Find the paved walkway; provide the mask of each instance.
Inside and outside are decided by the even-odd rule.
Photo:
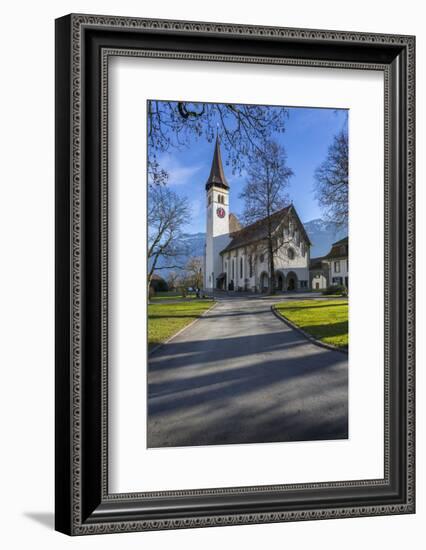
[[[331,439],[346,438],[348,430],[348,376],[347,355],[316,346],[274,316],[270,309],[273,299],[234,298],[222,300],[205,316],[149,357],[148,382],[148,447],[154,447]]]

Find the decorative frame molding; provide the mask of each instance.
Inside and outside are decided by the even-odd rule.
[[[56,529],[74,535],[224,525],[414,513],[414,271],[415,39],[411,36],[353,33],[330,31],[86,15],[70,15],[56,20],[56,414]],[[108,82],[108,58],[116,55],[250,63],[261,63],[383,71],[385,79],[385,382],[384,479],[372,480],[123,494],[108,494],[107,455],[108,355],[107,351],[108,291],[108,172],[107,168]]]

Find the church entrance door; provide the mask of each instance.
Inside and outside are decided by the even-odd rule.
[[[284,278],[282,274],[283,273],[277,273],[276,276],[276,284],[277,290],[281,291],[284,290]]]
[[[261,292],[266,292],[268,289],[268,274],[265,272],[264,271],[261,275],[260,280]]]
[[[295,291],[297,288],[297,275],[293,272],[291,272],[287,274],[287,291]]]
[[[226,280],[227,278],[225,273],[222,273],[216,280],[216,288],[219,290],[226,290],[227,286],[226,284]]]

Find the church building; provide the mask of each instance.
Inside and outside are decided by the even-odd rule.
[[[204,263],[204,287],[207,292],[216,289],[226,290],[264,292],[268,289],[270,277],[267,246],[268,218],[261,219],[249,225],[242,227],[235,215],[229,212],[229,203],[230,187],[225,177],[221,157],[220,142],[217,137],[209,179],[206,184],[206,239]],[[274,251],[275,285],[277,290],[288,291],[307,290],[309,286],[309,263],[311,243],[293,204],[291,204],[269,216],[275,241]]]

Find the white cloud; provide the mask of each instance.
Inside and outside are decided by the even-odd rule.
[[[194,199],[190,202],[191,214],[194,219],[198,219],[201,214],[201,210],[202,206],[201,201],[198,199]]]
[[[242,186],[246,181],[248,176],[246,168],[242,170],[240,174],[239,172],[232,174],[231,170],[226,171],[225,167],[226,178],[228,182],[229,185],[233,185]]]
[[[165,154],[158,160],[161,168],[168,172],[169,176],[168,183],[171,186],[178,186],[191,183],[196,173],[202,168],[202,164],[188,166],[182,165],[173,155]]]

